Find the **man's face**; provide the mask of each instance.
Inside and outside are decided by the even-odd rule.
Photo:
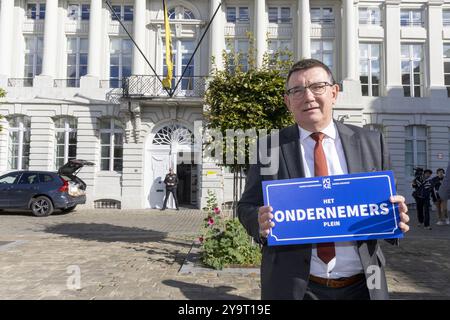
[[[424,178],[427,179],[431,176],[431,173],[427,172],[425,173],[424,174]]]
[[[337,99],[339,88],[337,84],[332,86],[325,86],[323,94],[315,94],[309,89],[305,90],[304,95],[285,94],[284,99],[288,109],[293,115],[297,124],[301,127],[309,131],[316,132],[321,130],[327,126],[332,120],[332,109]],[[304,87],[316,83],[326,82],[331,84],[327,73],[322,67],[315,67],[308,69],[299,71],[292,73],[288,83],[288,89],[301,86]]]
[[[443,178],[444,176],[444,175],[443,171],[439,170],[437,173],[439,177],[439,178]]]

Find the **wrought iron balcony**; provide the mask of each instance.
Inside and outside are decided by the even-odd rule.
[[[123,97],[127,98],[138,97],[156,97],[169,96],[168,92],[164,89],[160,80],[155,75],[134,75],[123,79]],[[206,90],[208,77],[204,76],[190,76],[188,77],[183,77],[175,91],[173,92],[172,97],[203,97]],[[179,76],[172,78],[172,90],[174,89],[180,78]],[[163,76],[158,77],[162,80]]]

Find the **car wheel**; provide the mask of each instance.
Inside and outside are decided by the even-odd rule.
[[[50,199],[44,196],[41,196],[34,199],[31,204],[31,209],[34,215],[38,217],[42,217],[51,215],[53,212],[53,205]]]
[[[73,211],[76,207],[76,204],[75,206],[69,207],[65,209],[61,209],[61,212],[64,213],[68,213]]]

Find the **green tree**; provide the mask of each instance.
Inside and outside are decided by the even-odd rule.
[[[0,88],[0,98],[2,98],[6,96],[6,91],[4,89]],[[0,124],[0,132],[2,131],[2,127]],[[0,120],[3,118],[1,114],[0,116]]]
[[[225,136],[228,129],[238,130],[255,129],[257,137],[259,137],[258,131],[264,129],[268,131],[285,127],[294,122],[284,103],[283,96],[285,89],[285,77],[292,63],[292,53],[287,50],[279,50],[271,56],[267,53],[264,54],[263,62],[261,67],[256,67],[254,44],[251,36],[249,33],[249,50],[245,55],[238,53],[223,53],[224,70],[213,69],[213,77],[206,92],[205,99],[207,105],[205,115],[207,129],[221,130],[224,141],[210,141],[206,142],[206,148],[216,149],[217,143],[221,143],[223,155],[223,165],[230,168],[234,175],[234,205],[242,191],[242,170],[247,168],[249,164],[239,164],[237,160],[239,154],[249,160],[249,144],[257,142],[246,139],[245,143],[235,141],[234,163],[227,163],[225,158],[226,152]],[[242,61],[248,61],[247,68],[242,65]]]

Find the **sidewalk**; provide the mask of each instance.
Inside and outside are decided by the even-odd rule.
[[[205,216],[196,210],[165,211],[143,210],[85,210],[63,215],[55,215],[45,218],[36,218],[27,213],[0,213],[0,299],[260,299],[259,277],[257,273],[206,272],[186,274],[180,273]],[[450,299],[450,226],[433,226],[433,230],[417,229],[415,221],[415,212],[411,211],[411,230],[401,242],[400,248],[381,241],[387,261],[386,270],[392,299]],[[74,280],[79,270],[81,289],[76,289]]]

